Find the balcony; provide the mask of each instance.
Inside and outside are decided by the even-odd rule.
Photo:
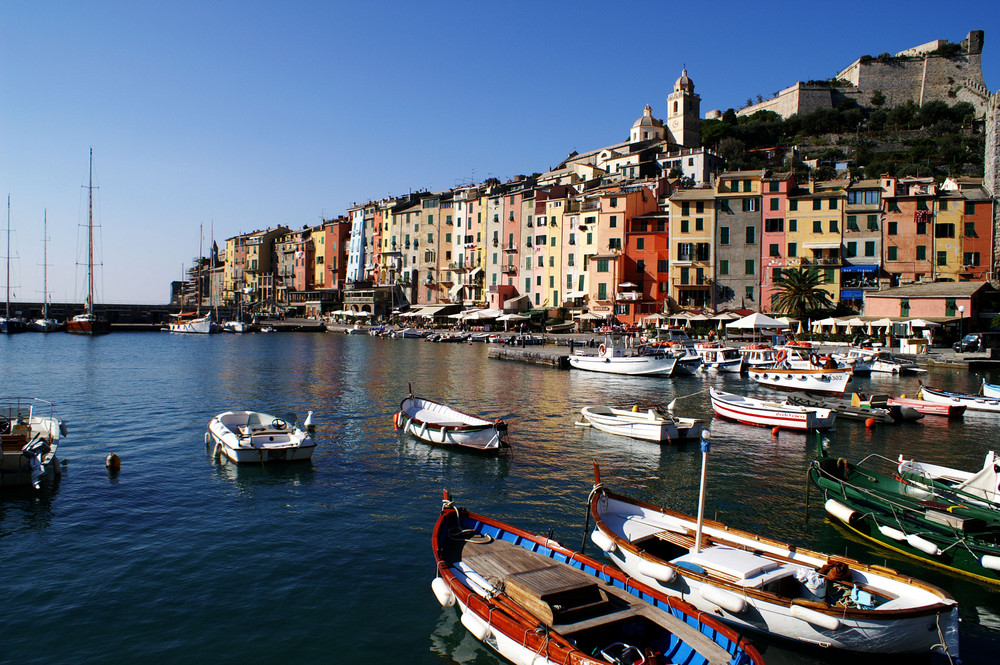
[[[501,267],[502,274],[513,275],[517,273],[517,265],[508,264]]]
[[[504,252],[517,252],[517,246],[518,245],[514,244],[503,245],[502,250]]]

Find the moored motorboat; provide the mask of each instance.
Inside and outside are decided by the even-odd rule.
[[[871,368],[872,372],[877,372],[893,374],[912,373],[922,373],[927,371],[913,362],[897,358],[887,351],[878,351],[871,361]]]
[[[752,343],[741,347],[740,352],[744,358],[744,365],[747,369],[752,368],[761,368],[772,367],[776,362],[776,354],[775,349],[768,344],[756,343]]]
[[[897,406],[903,408],[908,408],[925,415],[939,416],[949,418],[961,418],[967,409],[967,405],[955,403],[940,403],[932,402],[921,399],[914,399],[903,396],[897,397],[887,396],[886,403],[891,406]]]
[[[591,538],[615,564],[636,579],[667,594],[681,597],[707,613],[712,613],[741,629],[749,629],[804,643],[854,651],[881,653],[915,653],[945,650],[952,659],[958,656],[958,606],[949,593],[881,566],[870,566],[849,558],[815,552],[709,520],[700,525],[696,518],[610,492],[597,478],[589,500],[589,513],[595,527]]]
[[[762,385],[783,390],[793,390],[838,395],[844,393],[852,375],[852,370],[848,368],[828,369],[786,369],[779,367],[773,368],[753,368],[748,370],[748,375],[750,379]]]
[[[577,664],[582,665],[681,663],[688,665],[757,665],[763,662],[755,648],[729,627],[678,598],[670,597],[595,560],[568,549],[549,537],[539,536],[454,506],[447,494],[432,534],[432,546],[438,571],[431,588],[442,607],[458,606],[463,627],[510,662],[537,665]]]
[[[866,462],[879,455],[870,455],[857,464],[831,457],[822,451],[809,468],[809,478],[823,493],[826,513],[858,535],[927,564],[1000,586],[1000,510],[952,497],[901,477],[895,469],[890,473],[882,473]],[[895,461],[882,458],[891,465]]]
[[[921,385],[918,398],[930,403],[947,405],[966,406],[968,411],[975,411],[1000,413],[1000,398],[992,398],[981,395],[947,391]]]
[[[729,373],[741,373],[744,366],[744,356],[737,348],[724,346],[717,342],[695,344],[695,350],[702,359],[703,369]]]
[[[628,346],[622,337],[609,338],[600,346],[598,355],[587,355],[580,353],[570,355],[568,361],[570,366],[577,369],[611,374],[669,376],[673,374],[677,357],[658,349],[649,353],[644,353]]]
[[[310,460],[316,447],[315,442],[308,432],[296,426],[294,421],[260,412],[243,410],[223,412],[210,420],[206,437],[206,444],[217,446],[217,452],[236,463],[254,463],[300,461]],[[306,420],[307,424],[311,419],[311,411]]]
[[[984,397],[1000,398],[1000,384],[993,384],[987,383],[985,377],[982,380],[982,385],[981,392]]]
[[[52,482],[61,472],[56,454],[59,440],[67,434],[66,425],[55,416],[53,403],[34,398],[7,397],[0,399],[0,449],[2,453],[0,460],[0,487],[13,486],[31,486],[37,489],[44,483]]]
[[[394,428],[400,430],[428,443],[494,453],[510,448],[507,440],[508,426],[502,419],[488,420],[462,412],[435,401],[413,396],[412,393],[402,400],[399,411],[393,417]]]
[[[173,315],[168,323],[167,330],[173,333],[202,334],[208,334],[216,332],[217,328],[214,323],[213,318],[213,313],[210,311],[203,316],[199,316],[195,313],[180,313]]]
[[[643,411],[622,409],[604,406],[589,406],[581,409],[581,413],[589,424],[596,429],[612,434],[656,442],[668,442],[699,438],[705,424],[703,420],[687,418],[678,418],[657,409],[648,409]]]
[[[901,407],[877,407],[866,401],[861,401],[856,393],[852,396],[852,400],[848,400],[826,396],[812,395],[805,393],[793,393],[788,396],[786,403],[817,408],[823,408],[833,410],[839,419],[853,420],[866,422],[870,421],[878,423],[892,423],[901,422],[905,419],[916,419],[923,418],[922,414],[914,413],[915,418],[904,418]]]
[[[797,405],[757,399],[717,390],[712,387],[710,394],[713,410],[717,416],[750,425],[804,431],[828,429],[834,426],[836,418],[835,412],[829,409]]]

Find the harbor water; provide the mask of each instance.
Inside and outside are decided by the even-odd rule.
[[[455,608],[441,609],[429,587],[435,572],[429,537],[446,488],[459,505],[581,548],[593,459],[600,463],[603,482],[614,490],[694,515],[702,457],[697,444],[664,446],[616,437],[576,425],[583,405],[665,405],[677,396],[677,414],[711,419],[708,386],[754,394],[763,393],[745,378],[723,375],[669,379],[608,376],[489,359],[484,344],[435,344],[420,340],[332,334],[300,334],[184,336],[165,333],[120,333],[91,339],[61,334],[24,334],[0,339],[3,366],[0,394],[49,399],[70,430],[59,449],[64,474],[54,489],[0,494],[0,561],[3,567],[0,661],[16,663],[180,662],[201,663],[502,663],[461,626]],[[806,470],[817,449],[815,437],[713,421],[705,515],[738,527],[813,548],[895,568],[948,589],[960,602],[963,662],[995,662],[1000,643],[1000,590],[927,568],[852,538],[826,520],[816,489],[806,516]],[[980,468],[986,452],[997,447],[1000,417],[970,413],[955,423],[936,419],[866,430],[862,423],[845,421],[825,435],[832,454],[855,461],[873,453],[894,460],[899,454],[970,470]],[[312,464],[235,467],[214,459],[205,443],[206,424],[218,412],[241,408],[314,416],[318,446]],[[429,446],[393,431],[392,416],[411,384],[414,393],[487,417],[508,420],[513,450],[509,457],[491,457]],[[769,663],[854,663],[860,657],[751,636]],[[961,370],[933,370],[919,377],[929,385],[975,393],[983,376]],[[918,377],[855,378],[853,390],[915,395]],[[121,459],[121,473],[109,475],[104,458],[114,451]],[[881,663],[912,663],[912,657],[859,659]]]

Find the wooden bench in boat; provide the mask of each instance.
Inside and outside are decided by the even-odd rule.
[[[622,589],[600,583],[593,577],[571,566],[532,552],[511,543],[496,540],[489,543],[467,543],[462,559],[473,570],[490,581],[502,581],[506,594],[519,605],[562,635],[567,636],[632,617],[643,617],[666,628],[705,657],[711,665],[723,665],[731,660],[730,654],[713,640],[671,613],[641,601]]]

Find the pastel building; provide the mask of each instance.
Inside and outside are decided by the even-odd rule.
[[[762,309],[769,311],[776,311],[775,301],[779,294],[775,284],[782,276],[782,271],[791,267],[799,267],[801,259],[798,255],[798,245],[794,242],[790,245],[786,233],[788,226],[788,196],[798,188],[793,173],[777,173],[766,177],[762,180],[761,205],[762,224],[760,235],[760,246],[768,249],[761,254],[759,271],[760,279],[760,292],[759,299]],[[772,249],[776,244],[779,249],[776,257]]]
[[[675,191],[670,197],[669,217],[670,257],[670,295],[679,306],[689,308],[710,307],[712,299],[711,286],[715,280],[715,237],[716,214],[715,191],[708,187]],[[749,270],[756,273],[756,260],[753,265],[735,266],[734,270]]]
[[[737,171],[723,173],[717,180],[715,190],[716,203],[715,246],[714,268],[710,272],[708,306],[713,309],[760,308],[761,265],[763,260],[784,259],[785,245],[779,241],[763,245],[761,237],[763,171]]]

